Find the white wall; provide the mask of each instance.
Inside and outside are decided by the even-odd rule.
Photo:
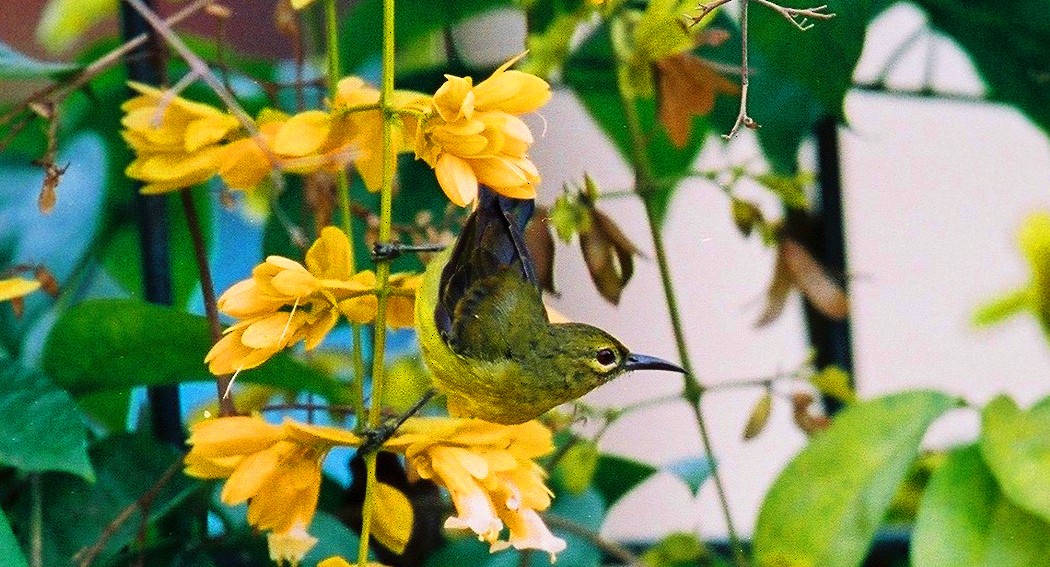
[[[992,105],[910,99],[854,91],[845,101],[850,127],[842,129],[842,151],[857,377],[861,395],[872,396],[907,388],[941,388],[979,403],[1004,390],[1027,403],[1046,394],[1050,352],[1034,320],[1020,317],[992,330],[976,331],[968,323],[975,305],[1027,280],[1026,268],[1014,242],[1017,229],[1026,212],[1050,207],[1050,147],[1045,136],[1013,109]],[[776,323],[759,331],[753,329],[774,256],[753,239],[743,240],[732,224],[724,196],[714,187],[699,182],[682,184],[672,204],[665,231],[694,364],[705,384],[767,376],[797,367],[807,351],[798,297]],[[736,523],[745,534],[750,532],[764,493],[783,464],[804,444],[783,399],[776,404],[765,434],[750,443],[741,442],[742,427],[759,391],[732,390],[710,393],[704,403]],[[637,351],[675,359],[675,352],[654,262],[640,261],[618,309],[598,298],[575,247],[558,248],[557,283],[563,295],[554,305],[569,316],[607,329]],[[608,191],[629,188],[630,172],[569,92],[559,91],[543,112],[547,134],[534,145],[533,155],[544,177],[540,201],[553,201],[565,181],[578,181],[586,170]],[[621,502],[605,528],[606,535],[627,539],[657,536],[671,529],[697,529],[708,537],[726,533],[710,482],[695,500],[670,477],[658,477]],[[603,450],[661,464],[701,452],[692,415],[682,403],[668,403],[624,417],[602,440]],[[978,95],[982,89],[967,59],[944,37],[918,41],[889,79],[897,89],[922,86],[928,49],[936,53],[935,86],[940,89]],[[877,75],[893,48],[924,22],[918,10],[902,5],[892,9],[872,26],[856,78],[867,81]],[[459,31],[462,47],[479,59],[494,60],[520,50],[522,24],[504,13]],[[594,405],[617,405],[675,394],[682,386],[678,377],[657,373],[636,373],[606,386],[586,397]],[[603,201],[602,206],[643,250],[652,250],[640,203],[627,198]],[[712,142],[698,160],[701,168],[738,163],[760,154],[753,138],[747,132],[724,150]],[[957,412],[938,423],[927,440],[936,446],[971,437],[977,424],[973,413]],[[493,24],[513,33],[490,34]]]

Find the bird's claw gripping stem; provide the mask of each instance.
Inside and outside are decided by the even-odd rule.
[[[389,440],[406,421],[421,410],[438,392],[434,389],[430,389],[407,411],[395,419],[370,429],[363,431],[364,442],[357,448],[357,454],[367,455],[378,451],[385,442]]]
[[[391,261],[398,258],[406,252],[438,252],[443,250],[447,247],[442,244],[409,245],[398,242],[382,242],[374,245],[371,254],[373,262],[387,261]]]

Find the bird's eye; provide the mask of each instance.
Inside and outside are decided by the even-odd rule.
[[[595,358],[598,363],[603,366],[610,366],[614,364],[617,358],[615,353],[612,349],[604,348],[597,351]]]

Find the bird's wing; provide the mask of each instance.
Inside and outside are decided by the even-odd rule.
[[[535,267],[524,242],[524,230],[534,210],[534,201],[530,199],[515,199],[499,195],[484,186],[480,186],[478,206],[470,215],[453,249],[452,254],[442,273],[438,303],[435,313],[435,321],[441,334],[448,339],[453,332],[453,319],[456,315],[457,304],[466,297],[473,286],[483,279],[497,275],[516,278],[539,290]]]

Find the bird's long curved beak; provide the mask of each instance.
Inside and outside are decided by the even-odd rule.
[[[663,359],[651,356],[640,354],[630,353],[627,357],[625,366],[628,371],[638,370],[660,370],[678,372],[686,375],[686,370],[677,365]]]

